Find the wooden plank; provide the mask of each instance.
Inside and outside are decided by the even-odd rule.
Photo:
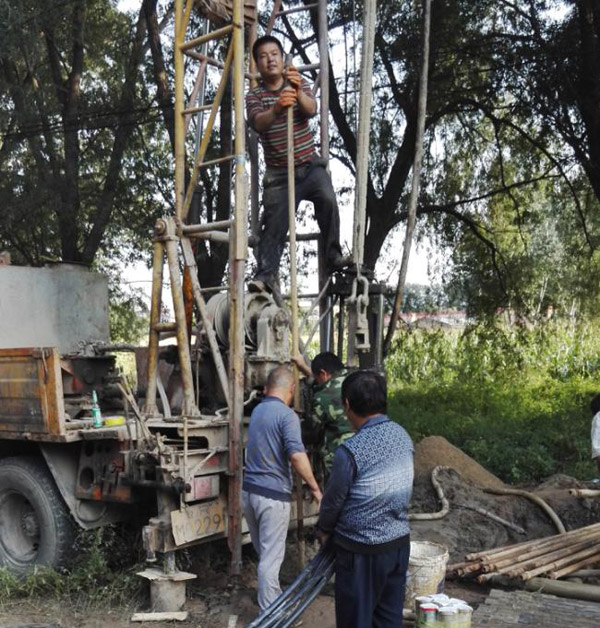
[[[136,613],[131,617],[131,622],[175,621],[186,621],[189,615],[187,611],[181,611],[179,612],[158,612]]]
[[[592,602],[569,599],[543,594],[520,591],[504,591],[493,589],[483,605],[479,606],[473,614],[472,628],[509,628],[515,626],[528,626],[532,628],[563,628],[570,626],[581,628],[597,628],[600,624],[600,604]]]
[[[65,436],[65,419],[62,382],[58,350],[54,347],[46,348],[28,348],[0,350],[0,431],[59,436]]]

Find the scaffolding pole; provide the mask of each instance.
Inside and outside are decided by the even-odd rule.
[[[235,154],[235,175],[234,190],[235,194],[233,240],[231,247],[229,280],[230,280],[229,302],[231,317],[229,337],[230,354],[229,453],[229,468],[230,474],[228,496],[229,522],[228,526],[229,544],[231,554],[230,571],[233,576],[241,574],[242,558],[241,552],[242,542],[242,427],[244,403],[244,287],[247,252],[247,206],[245,160],[244,79],[244,12],[243,0],[233,0],[233,59],[232,63],[233,77],[235,132],[234,150]]]

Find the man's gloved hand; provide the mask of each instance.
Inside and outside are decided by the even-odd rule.
[[[283,88],[280,95],[279,99],[275,105],[276,113],[280,114],[283,110],[295,105],[297,100],[297,95],[295,89],[292,87],[288,86]]]
[[[292,65],[291,65],[284,71],[284,75],[288,82],[297,92],[302,89],[302,83],[301,76],[297,69]]]

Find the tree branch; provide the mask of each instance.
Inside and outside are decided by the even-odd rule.
[[[100,245],[110,219],[113,208],[122,166],[122,159],[130,137],[135,127],[135,113],[133,113],[139,68],[142,60],[146,26],[145,16],[147,0],[143,0],[138,17],[134,39],[127,64],[119,102],[119,121],[116,129],[108,168],[101,195],[97,203],[92,221],[93,225],[87,237],[83,248],[82,259],[86,264],[92,262]]]
[[[173,97],[169,84],[164,56],[160,39],[160,28],[157,15],[157,4],[158,0],[150,0],[144,3],[145,9],[145,16],[148,34],[148,42],[152,56],[154,77],[157,88],[157,97],[161,110],[173,150],[175,146],[174,115]]]

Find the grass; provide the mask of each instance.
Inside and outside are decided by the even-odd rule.
[[[394,351],[387,361],[388,378],[390,382],[390,415],[406,427],[415,441],[432,434],[443,436],[503,480],[512,483],[537,482],[553,473],[565,473],[584,480],[595,477],[595,466],[590,458],[590,399],[600,388],[600,337],[595,324],[572,326],[556,323],[547,323],[533,330],[512,330],[497,326],[481,325],[462,332],[404,332],[396,343]]]
[[[14,602],[20,599],[49,599],[62,601],[73,610],[82,611],[103,608],[127,608],[139,605],[144,596],[145,584],[135,573],[140,570],[140,564],[134,564],[135,556],[127,535],[121,537],[116,527],[109,526],[88,532],[81,531],[74,546],[76,557],[71,568],[59,572],[48,567],[37,566],[24,576],[17,576],[4,568],[0,568],[0,606]]]

